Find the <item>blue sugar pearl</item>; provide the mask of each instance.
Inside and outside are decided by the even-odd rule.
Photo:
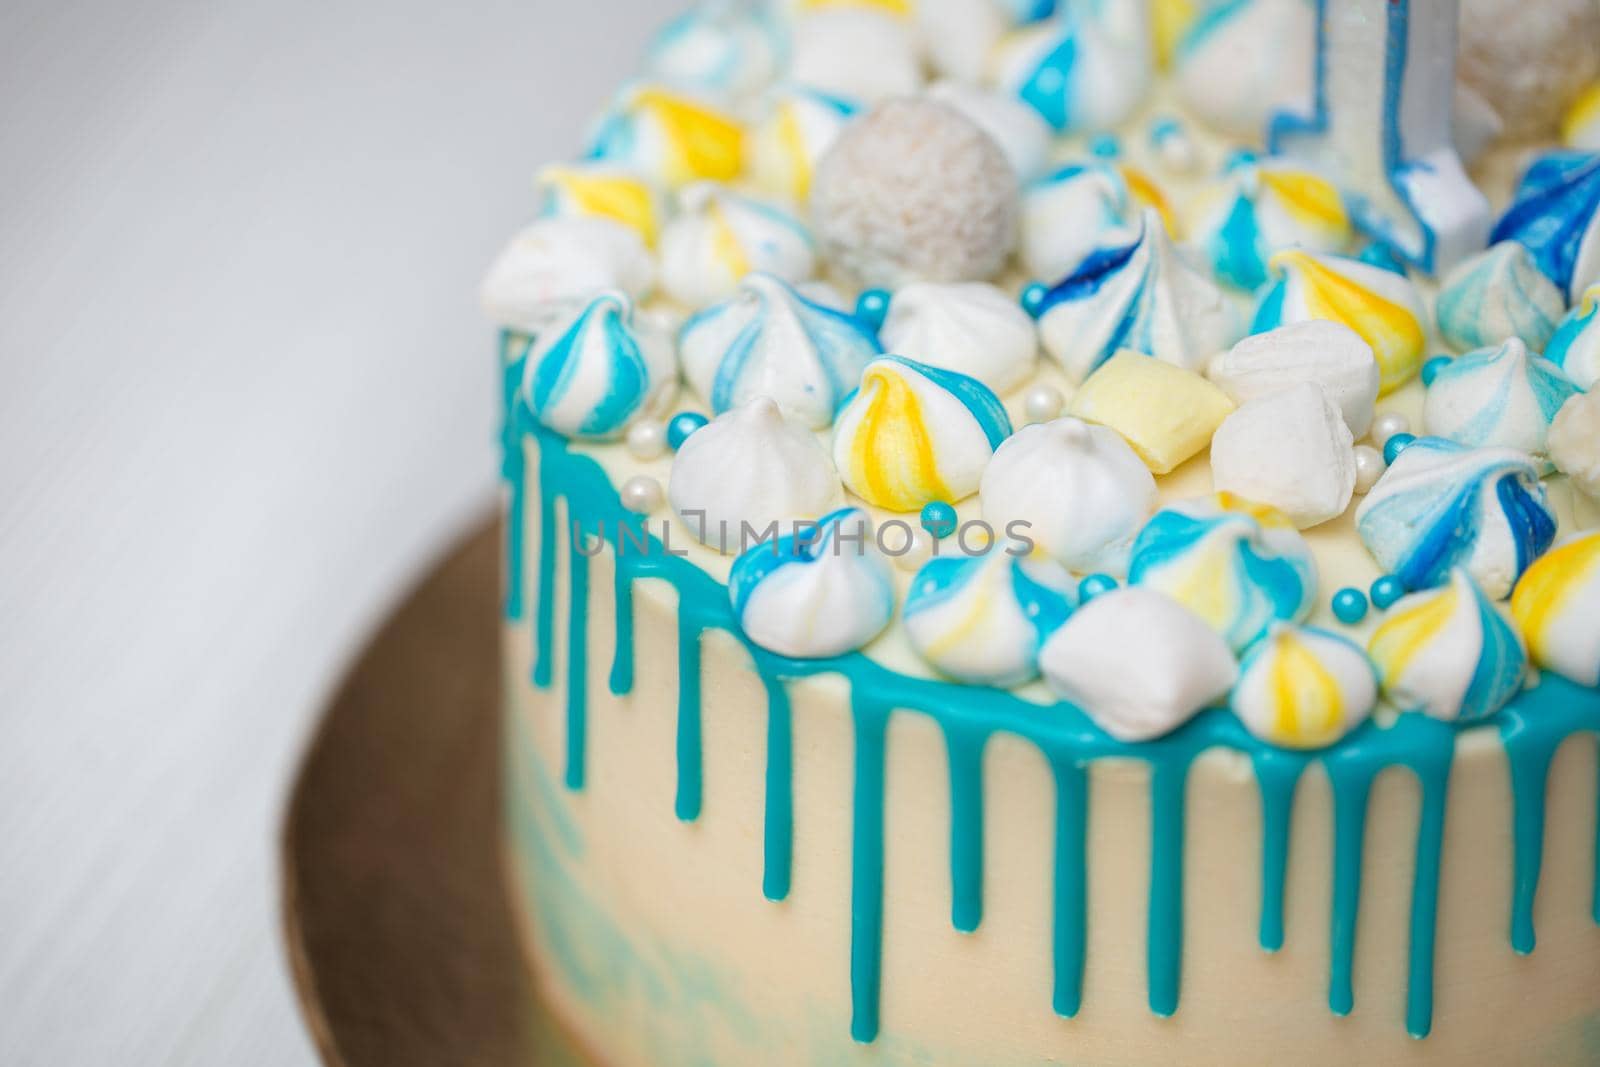
[[[693,412],[680,412],[669,421],[667,428],[667,442],[674,451],[678,450],[691,434],[709,423],[707,416]]]
[[[891,300],[891,293],[882,289],[868,289],[861,293],[856,303],[856,317],[875,331],[880,330],[887,315]]]
[[[1088,146],[1090,153],[1098,158],[1107,159],[1114,159],[1120,156],[1122,151],[1119,139],[1114,135],[1107,133],[1103,133],[1095,136],[1091,139]]]
[[[1337,619],[1347,625],[1354,625],[1361,622],[1368,613],[1368,599],[1361,590],[1353,588],[1345,588],[1336,593],[1332,600],[1332,610]]]
[[[1451,356],[1440,355],[1429,359],[1423,365],[1421,369],[1421,379],[1425,387],[1431,386],[1441,370],[1453,361]]]
[[[1079,586],[1079,595],[1080,603],[1086,604],[1097,597],[1116,589],[1118,584],[1115,578],[1102,573],[1097,573],[1084,577]]]
[[[1386,610],[1405,595],[1405,588],[1398,579],[1391,575],[1387,575],[1375,581],[1371,587],[1371,602],[1381,611]]]
[[[928,503],[921,511],[920,521],[923,528],[936,539],[944,539],[956,531],[958,519],[956,509],[948,503],[937,501]]]
[[[1020,296],[1020,304],[1031,317],[1038,318],[1042,311],[1045,300],[1048,294],[1048,289],[1045,285],[1038,283],[1031,283],[1023,289]]]
[[[1416,440],[1415,435],[1408,433],[1398,433],[1389,439],[1384,446],[1384,457],[1386,464],[1393,465],[1403,451]]]

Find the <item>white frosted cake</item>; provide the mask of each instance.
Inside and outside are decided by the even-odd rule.
[[[497,259],[484,286],[504,368],[506,868],[530,963],[554,1012],[605,1067],[778,1064],[1600,1064],[1600,390],[1600,63],[1600,5],[1581,0],[975,0],[778,0],[705,4],[664,29],[577,159],[539,172],[535,219]]]

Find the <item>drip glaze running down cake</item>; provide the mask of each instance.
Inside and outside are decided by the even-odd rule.
[[[484,287],[504,374],[506,868],[530,963],[557,1014],[605,1067],[777,1064],[1559,1064],[1600,1062],[1600,775],[1600,123],[1600,7],[1582,0],[874,0],[706,3],[665,27],[574,158],[537,174],[534,219],[494,262]]]

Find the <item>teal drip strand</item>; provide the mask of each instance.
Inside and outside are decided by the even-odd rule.
[[[890,710],[858,696],[853,697],[855,725],[855,764],[852,842],[851,986],[852,998],[851,1037],[862,1044],[874,1041],[879,1031],[882,930],[884,907],[884,862],[886,734]]]
[[[1184,858],[1184,798],[1188,767],[1187,760],[1159,762],[1154,768],[1151,782],[1152,818],[1152,849],[1147,942],[1148,1000],[1151,1011],[1158,1016],[1171,1017],[1178,1009],[1181,964]]]
[[[589,559],[575,544],[569,554],[570,597],[568,630],[567,705],[567,743],[565,781],[568,788],[581,791],[585,782],[585,769],[587,726],[587,667],[588,659],[587,606],[589,598]]]
[[[696,820],[701,812],[703,793],[703,772],[701,678],[701,627],[685,617],[687,613],[680,606],[679,627],[678,682],[679,690],[676,744],[678,768],[675,813],[679,820],[689,822]]]
[[[1352,979],[1367,805],[1372,782],[1385,767],[1404,766],[1423,788],[1412,898],[1406,1026],[1420,1038],[1431,1024],[1439,868],[1448,781],[1458,727],[1411,714],[1384,728],[1369,721],[1329,751],[1309,754],[1285,753],[1249,735],[1230,712],[1210,709],[1158,743],[1128,744],[1109,738],[1073,705],[1032,705],[1007,692],[902,676],[856,653],[828,660],[792,660],[751,647],[738,630],[725,587],[651,537],[645,549],[630,545],[616,554],[617,647],[610,676],[613,693],[634,688],[632,583],[644,577],[665,580],[678,594],[677,815],[692,820],[702,808],[701,641],[706,630],[721,630],[744,643],[769,694],[764,893],[776,901],[789,894],[792,854],[792,715],[784,682],[822,675],[840,675],[851,685],[856,747],[853,807],[850,975],[853,1037],[867,1043],[878,1035],[884,911],[885,755],[887,723],[893,710],[928,715],[944,732],[950,752],[952,920],[958,929],[975,928],[982,919],[982,752],[988,737],[1003,731],[1034,744],[1050,761],[1057,788],[1053,906],[1054,1010],[1070,1017],[1081,1007],[1085,955],[1088,769],[1097,759],[1134,759],[1150,767],[1153,817],[1147,958],[1149,1004],[1158,1015],[1176,1012],[1180,998],[1186,778],[1195,758],[1211,748],[1229,749],[1251,758],[1260,784],[1263,808],[1261,942],[1269,950],[1283,942],[1284,886],[1296,781],[1310,762],[1323,763],[1332,786],[1335,828],[1329,1005],[1343,1015],[1355,1004]],[[516,535],[528,506],[522,448],[529,434],[537,436],[540,519],[534,684],[551,684],[557,503],[616,547],[624,522],[633,521],[600,466],[531,422],[518,422],[518,436],[507,430],[503,471],[509,490],[507,581],[520,585],[525,539]],[[1550,753],[1575,732],[1600,732],[1600,693],[1547,675],[1537,689],[1521,693],[1494,719],[1514,770],[1516,899],[1512,941],[1532,947],[1531,916],[1543,836],[1542,797]],[[581,722],[587,679],[588,562],[576,551],[571,563],[568,721]],[[584,777],[584,730],[569,730],[569,784]],[[1600,840],[1597,835],[1594,916],[1600,923]],[[507,617],[520,605],[508,589]],[[508,368],[507,384],[521,376]]]
[[[980,925],[983,905],[982,890],[984,863],[984,816],[982,762],[988,731],[968,724],[951,724],[945,730],[948,750],[952,813],[951,836],[952,922],[956,930],[967,933],[976,931]]]
[[[501,335],[502,393],[501,452],[502,456],[502,477],[508,488],[505,536],[505,596],[503,608],[506,619],[520,620],[524,613],[525,579],[522,568],[522,547],[525,537],[526,489],[526,462],[523,444],[526,431],[524,406],[517,401],[525,358],[533,343],[532,338],[504,330]]]
[[[786,899],[790,891],[792,870],[793,808],[793,733],[791,710],[786,688],[780,679],[766,678],[765,682],[768,702],[767,763],[765,783],[764,855],[763,894],[769,901],[778,902]]]
[[[611,671],[608,679],[610,692],[621,697],[631,692],[634,684],[634,633],[632,577],[624,562],[619,560],[614,572],[615,629],[616,640]]]
[[[1285,887],[1294,796],[1307,758],[1279,751],[1264,751],[1253,760],[1261,795],[1263,828],[1262,857],[1262,890],[1259,935],[1260,946],[1267,952],[1278,952],[1284,945],[1284,911]]]
[[[1063,1017],[1075,1017],[1080,1008],[1086,943],[1087,814],[1088,804],[1087,775],[1083,767],[1068,756],[1054,756],[1052,761],[1057,797],[1056,809],[1052,949],[1054,972],[1053,1009]]]

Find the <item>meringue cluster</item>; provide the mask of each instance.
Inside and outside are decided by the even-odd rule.
[[[638,511],[665,504],[705,549],[731,558],[729,602],[750,645],[787,658],[827,659],[868,649],[896,623],[931,674],[973,686],[1043,685],[1123,742],[1160,738],[1216,704],[1269,744],[1310,750],[1338,742],[1380,706],[1466,723],[1487,719],[1517,695],[1531,666],[1600,685],[1600,532],[1574,531],[1559,501],[1589,494],[1600,512],[1600,286],[1600,159],[1581,111],[1564,150],[1534,158],[1487,246],[1435,282],[1407,271],[1378,244],[1361,249],[1348,197],[1313,166],[1256,151],[1269,117],[1308,98],[1314,6],[1300,0],[1174,6],[1152,27],[1143,4],[987,0],[704,3],[658,35],[642,72],[595,124],[584,159],[538,173],[536,217],[491,266],[482,299],[506,334],[519,405],[544,430],[599,446],[621,440],[669,483],[650,482]],[[1361,544],[1393,594],[1362,632],[1336,630],[1318,554],[1339,540]],[[1144,109],[1158,71],[1167,70],[1194,124]],[[890,524],[903,528],[903,554],[885,547]]]

